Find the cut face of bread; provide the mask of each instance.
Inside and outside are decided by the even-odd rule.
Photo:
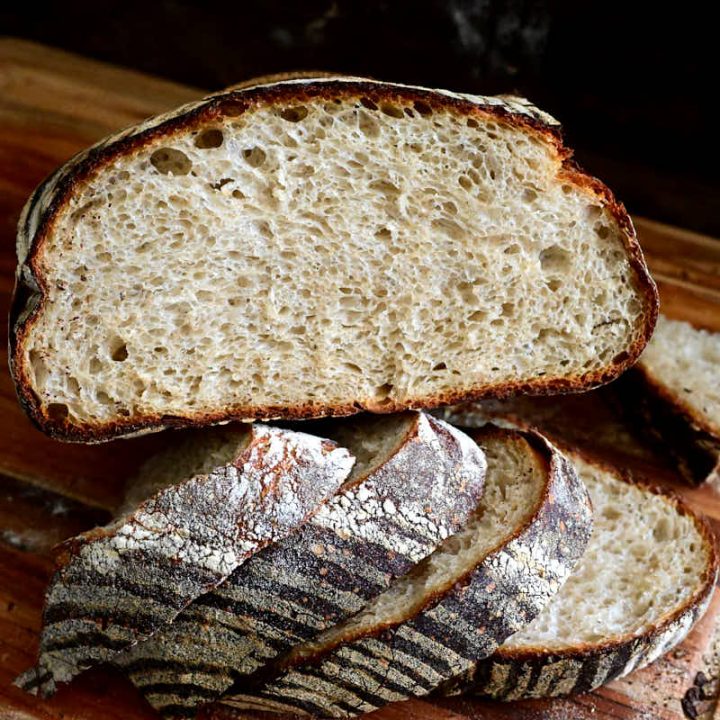
[[[358,458],[352,473],[340,491],[292,536],[256,554],[216,589],[202,597],[151,638],[116,656],[115,661],[141,690],[150,704],[167,718],[194,717],[198,706],[217,698],[232,685],[234,678],[252,673],[297,644],[313,640],[325,630],[353,615],[429,554],[451,534],[463,527],[478,503],[487,466],[483,452],[467,435],[422,413],[401,414],[311,425],[312,431],[331,436]]]
[[[587,544],[591,523],[590,508],[585,491],[567,460],[536,435],[487,429],[474,435],[489,459],[485,493],[473,518],[428,558],[365,607],[359,614],[323,633],[318,639],[299,645],[253,679],[238,681],[222,702],[236,707],[347,718],[376,709],[389,702],[424,695],[488,655],[509,635],[526,625],[544,607],[566,578]]]
[[[697,329],[688,323],[660,316],[654,335],[640,359],[640,365],[660,386],[675,397],[678,405],[688,407],[698,424],[720,439],[720,389],[718,381],[718,368],[720,364],[720,334]]]
[[[659,493],[646,486],[632,484],[610,469],[587,461],[578,455],[570,456],[590,493],[594,510],[594,529],[588,548],[563,588],[534,621],[507,640],[492,657],[478,664],[468,683],[454,682],[454,690],[471,687],[473,692],[504,700],[546,697],[588,692],[603,683],[623,675],[656,659],[682,640],[707,607],[718,572],[712,537],[705,525],[676,499]]]
[[[173,620],[187,605],[222,582],[250,556],[274,540],[282,539],[318,510],[321,503],[333,495],[350,473],[354,458],[333,442],[290,430],[255,425],[246,428],[213,430],[201,433],[149,463],[142,502],[109,526],[91,530],[62,544],[56,560],[57,568],[46,597],[38,665],[18,678],[17,684],[30,692],[51,695],[57,682],[66,682],[93,665],[111,660],[117,653],[146,638]]]
[[[554,121],[520,99],[475,97],[354,79],[320,78],[282,82],[228,92],[132,129],[76,159],[46,182],[31,200],[18,228],[20,261],[13,327],[13,370],[21,400],[40,427],[63,439],[98,440],[145,429],[252,418],[296,418],[348,414],[364,409],[386,412],[514,391],[538,393],[583,389],[613,378],[634,361],[652,331],[657,299],[627,214],[602,184],[579,171],[560,142]]]
[[[635,422],[639,429],[675,462],[683,477],[693,485],[715,478],[720,480],[720,392],[718,388],[718,365],[720,361],[720,334],[697,329],[685,322],[673,320],[660,316],[656,332],[637,365],[614,386],[621,405]]]

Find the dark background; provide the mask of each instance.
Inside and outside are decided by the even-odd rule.
[[[211,90],[260,74],[293,69],[325,69],[478,93],[521,92],[560,119],[581,164],[610,184],[632,212],[720,236],[720,186],[715,171],[720,156],[720,134],[716,132],[719,39],[714,5],[708,3],[582,2],[458,0],[415,0],[351,2],[330,0],[301,2],[222,0],[206,3],[183,0],[94,0],[71,0],[53,3],[15,3],[0,10],[0,32],[31,39]]]

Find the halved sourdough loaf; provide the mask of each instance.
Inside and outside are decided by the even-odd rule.
[[[639,422],[638,426],[658,447],[671,456],[684,478],[693,485],[715,478],[720,479],[720,356],[720,334],[697,329],[688,323],[660,316],[655,333],[636,366],[614,386],[624,409]]]
[[[558,590],[585,549],[591,530],[591,513],[586,491],[569,462],[553,447],[536,434],[488,428],[473,434],[489,459],[485,493],[472,520],[425,561],[366,606],[361,613],[327,631],[311,642],[300,645],[252,678],[239,680],[221,702],[235,707],[338,717],[354,716],[393,701],[424,695],[494,651],[506,638],[532,620]]]
[[[207,424],[228,419],[297,418],[349,414],[365,409],[387,412],[486,396],[580,390],[612,379],[634,362],[651,334],[658,302],[628,215],[604,185],[580,171],[561,142],[557,123],[521,98],[479,97],[353,78],[319,77],[272,82],[222,93],[131,128],[73,159],[37,189],[22,215],[18,235],[19,263],[11,333],[11,366],[21,402],[41,429],[61,439],[92,441],[168,426]]]
[[[571,459],[588,488],[594,508],[594,529],[588,548],[563,588],[533,622],[505,642],[492,656],[481,662],[469,673],[444,687],[445,693],[468,691],[502,700],[511,700],[556,696],[586,692],[653,661],[681,641],[708,606],[717,578],[718,567],[713,537],[707,526],[676,497],[661,493],[658,489],[634,482],[612,468],[572,452]]]
[[[214,700],[230,687],[237,676],[248,675],[297,644],[309,641],[359,610],[464,525],[480,499],[486,467],[485,455],[475,442],[461,432],[425,414],[410,412],[397,416],[386,416],[311,426],[313,431],[334,438],[358,459],[347,483],[297,533],[255,555],[214,591],[198,599],[170,624],[114,660],[142,691],[149,703],[167,717],[193,717],[198,705]]]
[[[116,654],[172,622],[185,607],[226,579],[240,564],[267,544],[285,537],[319,510],[321,504],[334,494],[352,470],[353,459],[349,452],[330,441],[290,430],[254,425],[246,427],[218,429],[185,437],[185,441],[149,462],[140,474],[146,499],[108,526],[91,530],[60,545],[54,574],[45,601],[38,665],[20,676],[16,683],[30,692],[50,695],[58,682],[66,682],[90,666],[111,660]]]

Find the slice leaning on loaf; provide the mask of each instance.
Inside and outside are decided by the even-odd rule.
[[[639,420],[639,428],[671,457],[686,480],[694,485],[720,477],[720,389],[718,385],[720,360],[720,334],[694,328],[689,323],[660,316],[654,335],[637,364],[613,386],[625,412]]]
[[[235,677],[248,675],[299,643],[307,642],[359,610],[466,523],[480,498],[486,469],[485,455],[475,442],[461,432],[423,413],[408,412],[398,416],[369,417],[311,426],[312,431],[332,438],[358,458],[352,474],[343,487],[298,532],[255,555],[215,590],[198,599],[172,622],[149,639],[113,659],[142,691],[149,703],[167,717],[193,717],[198,706],[218,697],[231,686]]]
[[[21,403],[41,429],[60,439],[92,441],[169,426],[207,424],[228,419],[300,418],[350,414],[363,409],[386,412],[517,392],[540,394],[582,390],[614,378],[635,361],[653,330],[658,300],[627,213],[603,184],[579,170],[562,143],[556,122],[521,98],[479,97],[353,78],[321,77],[279,81],[228,91],[129,129],[71,160],[34,192],[21,219],[18,234],[19,263],[11,332],[11,365]]]
[[[585,489],[567,460],[538,434],[488,428],[473,434],[486,454],[488,465],[484,495],[473,518],[424,562],[365,607],[361,613],[325,633],[313,642],[301,644],[273,665],[249,679],[240,678],[222,702],[239,708],[347,717],[371,711],[387,703],[428,694],[441,684],[470,667],[475,661],[492,653],[507,637],[531,621],[558,590],[585,549],[591,530],[591,510]]]
[[[45,601],[38,665],[21,676],[15,683],[32,693],[50,695],[58,682],[66,682],[93,665],[111,660],[115,654],[146,638],[171,621],[190,603],[219,584],[250,556],[273,541],[284,538],[317,511],[322,503],[334,494],[352,470],[353,457],[331,441],[294,431],[260,425],[217,429],[195,434],[149,462],[140,472],[146,499],[108,526],[91,530],[60,544],[54,573]]]
[[[481,662],[469,673],[444,687],[446,694],[464,690],[501,700],[540,698],[588,692],[602,684],[652,662],[682,640],[708,607],[717,577],[717,560],[711,531],[679,500],[647,485],[637,484],[613,469],[573,453],[569,455],[589,491],[594,509],[594,529],[588,548],[563,588],[532,623],[505,642],[492,656]]]

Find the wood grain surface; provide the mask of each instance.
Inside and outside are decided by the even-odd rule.
[[[1,720],[141,720],[155,717],[128,681],[110,670],[91,670],[47,702],[38,700],[11,686],[12,678],[32,664],[37,647],[43,592],[51,571],[50,549],[56,542],[107,519],[120,500],[125,480],[152,451],[172,440],[172,432],[96,446],[67,445],[51,441],[34,429],[19,409],[7,368],[7,357],[4,349],[0,377],[0,714]],[[116,129],[200,96],[203,92],[18,40],[4,39],[0,43],[0,313],[6,319],[15,266],[14,241],[18,213],[30,192],[51,170],[84,147]],[[685,716],[680,702],[698,673],[713,662],[713,644],[720,614],[720,597],[717,593],[709,613],[677,650],[650,666],[591,694],[564,700],[501,704],[467,699],[415,701],[393,705],[369,716],[381,720],[506,720],[514,717],[541,720],[620,718],[627,720],[680,720]],[[636,217],[638,233],[661,291],[663,312],[720,332],[720,241]],[[539,423],[634,470],[637,474],[676,489],[708,517],[716,531],[720,530],[720,495],[708,487],[688,489],[607,410],[600,392],[579,397],[538,400]],[[705,700],[696,708],[712,717],[713,700]]]

